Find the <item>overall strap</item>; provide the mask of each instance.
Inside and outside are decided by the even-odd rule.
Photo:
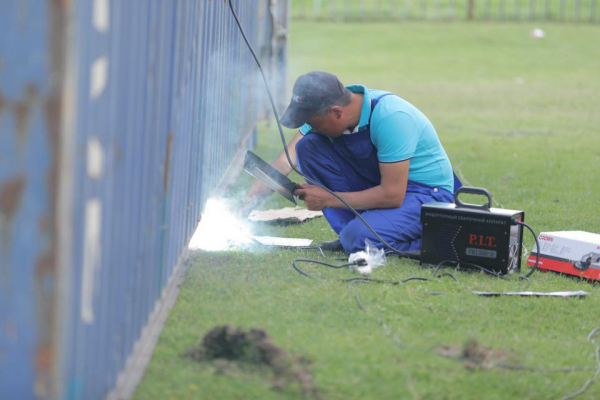
[[[372,115],[373,111],[381,99],[385,97],[391,95],[395,95],[392,93],[385,93],[376,98],[371,101],[371,115],[370,113],[368,124],[370,125]]]

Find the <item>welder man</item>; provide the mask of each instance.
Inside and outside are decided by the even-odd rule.
[[[449,159],[432,124],[426,116],[413,105],[396,95],[385,91],[369,89],[362,85],[344,86],[335,75],[326,72],[314,71],[299,77],[295,83],[291,102],[280,121],[282,125],[299,131],[287,145],[292,160],[305,175],[329,188],[360,212],[362,216],[384,240],[400,251],[419,250],[421,242],[420,206],[432,201],[453,202],[455,179]],[[349,253],[364,250],[366,238],[378,246],[383,246],[372,233],[341,201],[317,186],[303,183],[296,192],[310,210],[322,210],[332,228],[339,235],[339,240],[322,244],[324,248],[344,250]],[[283,151],[271,165],[285,175],[290,174],[291,168]],[[261,197],[270,192],[268,188],[257,181],[247,194],[249,198]]]

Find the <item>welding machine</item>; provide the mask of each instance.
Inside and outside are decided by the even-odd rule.
[[[500,274],[508,274],[520,271],[523,229],[519,222],[524,222],[524,212],[520,211],[495,208],[491,208],[492,200],[491,194],[486,189],[471,187],[461,187],[455,194],[454,198],[455,204],[435,202],[423,204],[421,210],[421,220],[423,227],[421,249],[421,264],[437,265],[441,263],[457,263],[462,268],[474,268],[478,266]],[[464,203],[458,198],[461,193],[487,196],[487,203],[482,205]]]

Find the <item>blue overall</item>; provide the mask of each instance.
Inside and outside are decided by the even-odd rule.
[[[370,139],[370,117],[369,122],[362,130],[330,140],[327,136],[311,133],[304,136],[296,145],[296,151],[299,169],[308,177],[336,192],[351,192],[362,191],[381,184],[381,180],[377,150]],[[435,188],[409,180],[403,204],[398,208],[359,210],[362,216],[383,239],[399,251],[420,250],[422,226],[420,220],[421,205],[428,202],[453,202],[453,194],[442,188]],[[364,250],[366,238],[378,247],[383,246],[368,228],[347,208],[327,208],[322,211],[330,225],[339,236],[343,248],[348,253]],[[381,98],[393,94],[387,93],[371,101],[371,114]],[[455,191],[461,186],[455,175]]]

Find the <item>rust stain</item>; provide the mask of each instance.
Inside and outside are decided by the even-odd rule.
[[[25,88],[24,93],[18,101],[12,101],[0,93],[0,115],[5,111],[13,113],[15,122],[15,133],[17,137],[17,145],[20,152],[24,149],[27,137],[29,133],[31,120],[34,111],[37,105],[37,103],[39,92],[38,86],[30,82]]]
[[[52,350],[53,349],[48,346],[41,346],[38,350],[36,354],[36,363],[38,366],[48,368],[52,366],[54,355]]]
[[[50,196],[52,213],[54,213],[56,200],[56,195],[58,187],[60,152],[60,135],[61,123],[62,105],[59,95],[48,96],[45,103],[46,129],[46,133],[52,156],[51,164],[46,178],[48,191],[53,196]]]
[[[53,338],[56,333],[56,320],[53,318],[55,305],[54,298],[56,290],[55,267],[57,256],[56,240],[51,240],[50,246],[39,257],[35,269],[35,285],[37,297],[36,311],[38,316],[39,323],[42,323],[44,328],[40,330],[43,334],[40,338],[35,355],[35,362],[36,370],[41,373],[37,378],[36,387],[45,394],[49,394],[51,390],[51,377],[54,372],[55,362],[55,351],[53,343]],[[52,237],[51,234],[45,236]]]
[[[25,176],[18,176],[5,182],[0,187],[0,213],[2,213],[5,218],[12,219],[17,209],[21,199],[24,186],[25,186]]]
[[[0,95],[0,114],[2,113],[7,106],[7,101],[2,94],[1,92]]]
[[[26,142],[30,127],[31,117],[37,101],[39,91],[36,85],[29,83],[25,89],[25,94],[21,100],[13,104],[13,110],[15,121],[19,150],[22,151]]]
[[[115,161],[117,163],[122,161],[123,159],[123,152],[117,143],[114,143],[113,146]]]
[[[48,66],[47,79],[42,100],[37,100],[37,92],[29,89],[26,98],[33,99],[43,111],[50,164],[46,173],[46,190],[48,199],[45,212],[39,225],[40,235],[40,250],[35,267],[36,309],[39,337],[36,348],[35,365],[35,389],[38,397],[55,397],[59,390],[56,386],[56,350],[54,346],[57,333],[57,329],[54,311],[57,306],[57,266],[60,234],[59,223],[57,219],[58,201],[58,190],[60,182],[61,144],[63,86],[67,54],[66,47],[67,41],[66,28],[69,14],[73,7],[71,0],[49,0],[47,17],[48,23],[46,57]]]
[[[24,187],[26,181],[24,176],[17,176],[3,183],[0,187],[0,207],[1,235],[2,249],[3,259],[1,260],[0,269],[2,281],[8,284],[10,281],[9,249],[10,251],[12,224],[16,213],[20,205]]]
[[[41,254],[36,264],[36,277],[42,281],[46,278],[51,278],[54,267],[54,263],[55,253],[54,248],[52,248],[46,252]],[[44,286],[39,289],[44,289]]]
[[[47,397],[55,390],[53,386],[53,378],[56,371],[54,342],[56,333],[56,322],[53,317],[56,304],[56,274],[59,243],[59,228],[57,218],[58,203],[57,199],[60,176],[62,95],[60,88],[55,88],[49,95],[44,98],[45,131],[51,159],[46,176],[46,187],[48,195],[48,201],[46,211],[39,221],[40,238],[42,238],[42,251],[39,255],[35,267],[36,307],[37,321],[39,328],[39,339],[36,350],[35,362],[36,378],[35,386],[37,393]]]
[[[169,179],[170,165],[171,151],[173,138],[173,134],[171,130],[167,138],[167,146],[165,159],[165,163],[163,181],[163,194],[167,196]]]

